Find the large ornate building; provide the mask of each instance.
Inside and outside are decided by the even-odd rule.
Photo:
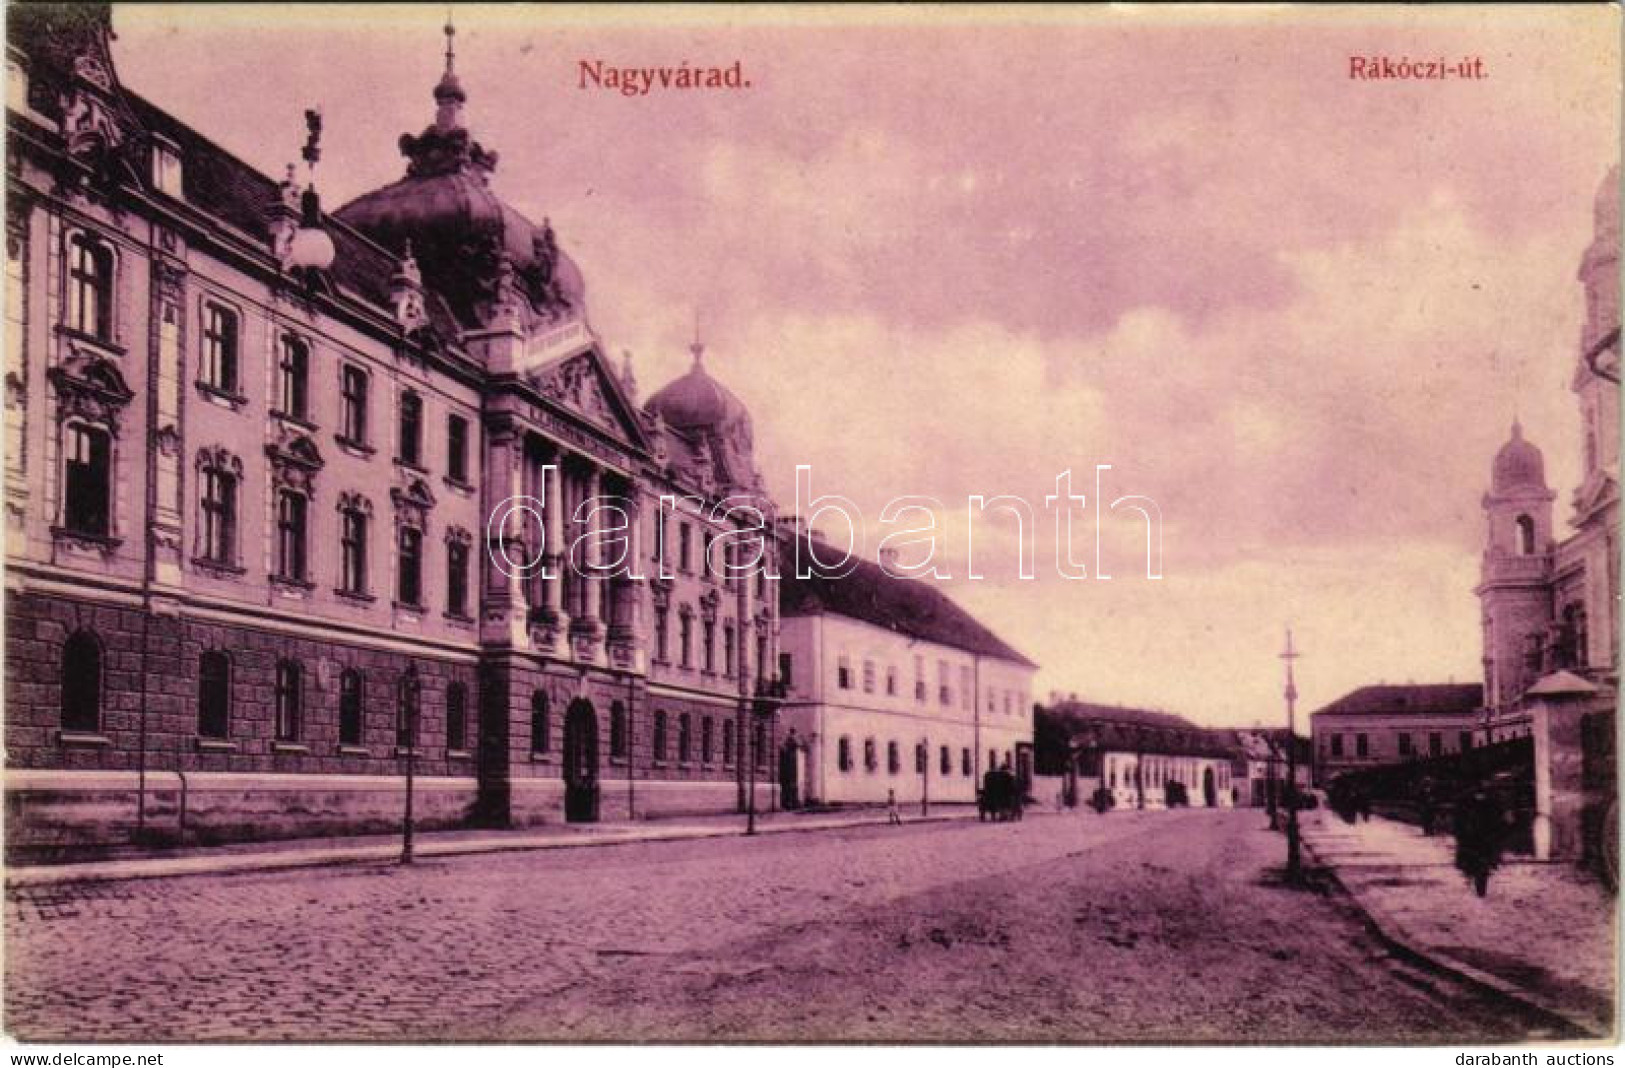
[[[1543,455],[1514,422],[1509,440],[1494,457],[1489,491],[1482,500],[1488,524],[1478,594],[1482,608],[1484,683],[1484,730],[1490,742],[1528,734],[1531,724],[1525,694],[1539,679],[1561,670],[1574,673],[1596,688],[1596,707],[1612,708],[1618,678],[1619,546],[1618,535],[1620,310],[1619,299],[1619,176],[1616,168],[1605,178],[1594,203],[1594,239],[1582,258],[1577,278],[1585,289],[1586,309],[1572,386],[1581,407],[1583,476],[1571,500],[1570,534],[1558,537],[1552,513],[1556,494],[1546,483]]]
[[[305,181],[265,176],[120,83],[109,47],[110,16],[105,5],[21,5],[8,12],[6,387],[6,786],[11,846],[147,834],[201,839],[392,826],[399,818],[403,770],[410,757],[426,822],[503,824],[736,808],[751,781],[773,778],[779,629],[775,580],[724,573],[723,561],[779,551],[754,459],[750,415],[707,371],[697,345],[692,370],[640,405],[629,363],[615,369],[588,320],[584,280],[545,220],[537,225],[499,197],[495,155],[471,136],[450,37],[428,127],[401,139],[405,176],[326,215],[312,177],[325,146],[314,114]],[[537,512],[499,507],[520,494],[544,502]],[[542,567],[493,566],[496,555]],[[619,510],[580,508],[596,497]]]

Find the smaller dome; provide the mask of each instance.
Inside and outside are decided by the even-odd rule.
[[[1523,437],[1521,424],[1515,421],[1512,427],[1510,438],[1497,453],[1492,467],[1492,491],[1498,495],[1521,490],[1534,490],[1544,492],[1547,488],[1544,476],[1544,460],[1541,451]]]
[[[668,384],[652,396],[645,405],[646,410],[661,417],[666,424],[680,431],[719,431],[742,422],[748,429],[750,420],[748,412],[742,402],[706,372],[701,357],[704,348],[696,344],[694,364],[687,373]]]

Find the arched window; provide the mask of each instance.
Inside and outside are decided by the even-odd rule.
[[[103,341],[111,341],[112,286],[114,273],[114,258],[110,246],[88,234],[79,231],[70,238],[69,247],[67,306],[67,327]]]
[[[292,334],[283,334],[280,340],[278,407],[283,414],[302,420],[308,418],[308,392],[309,346],[302,338]]]
[[[352,668],[342,671],[339,681],[339,744],[357,746],[362,743],[363,731],[363,703],[364,691],[362,674],[357,670]]]
[[[667,714],[663,711],[656,711],[654,716],[653,735],[653,760],[658,761],[665,761],[667,754]]]
[[[277,662],[275,694],[275,739],[282,742],[295,742],[299,739],[301,727],[302,697],[301,687],[302,671],[299,664],[290,660],[281,660]]]
[[[732,765],[735,759],[735,731],[733,721],[724,719],[723,726],[723,764]]]
[[[201,738],[224,739],[229,736],[230,716],[230,656],[222,650],[209,650],[202,653],[199,660],[199,690],[198,733]]]
[[[110,535],[111,465],[111,437],[105,429],[74,422],[64,428],[64,460],[62,526],[69,531],[101,537]]]
[[[701,762],[708,764],[714,760],[714,720],[709,716],[702,718],[701,729]]]
[[[415,392],[407,391],[401,394],[399,404],[399,459],[404,463],[416,466],[421,463],[421,432],[423,405],[421,397]]]
[[[684,763],[689,762],[691,755],[691,718],[689,713],[685,712],[678,716],[678,761]]]
[[[304,582],[307,576],[307,562],[308,499],[303,493],[290,489],[281,489],[277,495],[277,546],[276,561],[278,577],[295,582]]]
[[[448,687],[446,693],[446,745],[448,750],[460,751],[466,749],[466,688],[461,682],[453,682]]]
[[[70,636],[63,647],[61,689],[61,729],[65,731],[93,733],[100,729],[100,721],[102,652],[100,643],[92,632],[81,630]]]
[[[548,695],[542,690],[533,691],[531,703],[531,753],[542,754],[550,752],[550,724]]]
[[[397,689],[396,744],[399,749],[413,749],[417,748],[421,697],[421,684],[415,668],[409,667],[400,678]]]
[[[367,548],[370,507],[364,499],[346,494],[340,502],[341,563],[340,588],[342,592],[359,595],[367,593]]]
[[[1527,556],[1536,554],[1536,529],[1534,520],[1529,515],[1521,515],[1516,518],[1517,540],[1517,554]]]
[[[624,758],[627,754],[627,716],[624,704],[619,701],[614,701],[611,706],[610,721],[610,753],[612,757]]]
[[[235,559],[238,482],[241,466],[228,461],[223,453],[209,455],[201,466],[200,508],[202,519],[200,554],[204,560],[217,564],[232,565]]]
[[[422,607],[422,551],[423,535],[421,530],[413,526],[402,525],[398,533],[398,597],[401,604],[413,607]]]

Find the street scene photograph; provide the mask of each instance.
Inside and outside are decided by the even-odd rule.
[[[15,1064],[165,1068],[200,1043],[227,1057],[343,1043],[371,1062],[435,1045],[672,1046],[1006,1047],[1399,1047],[1440,1066],[1467,1049],[1608,1066],[1618,1037],[1621,10],[1617,5],[1046,6],[12,3],[6,6],[4,397],[3,927],[0,1032]],[[120,1049],[157,1059],[61,1059]]]

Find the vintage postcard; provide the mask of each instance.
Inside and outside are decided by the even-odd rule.
[[[6,7],[4,502],[4,1035],[57,1057],[83,1043],[697,1043],[1450,1045],[1457,1064],[1512,1063],[1470,1045],[1568,1046],[1566,1065],[1617,1031],[1621,15],[1619,6],[635,6],[13,3]]]

